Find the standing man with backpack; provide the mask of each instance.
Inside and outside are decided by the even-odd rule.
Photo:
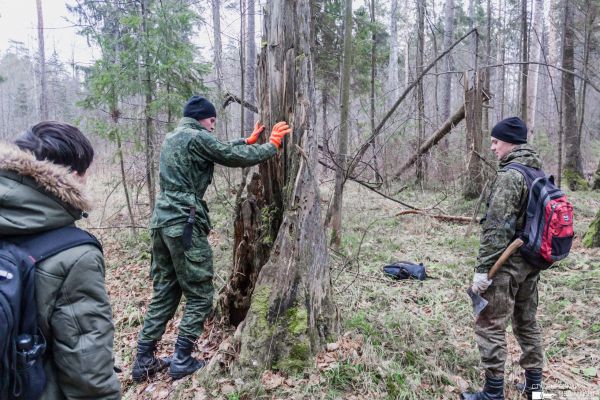
[[[51,400],[74,399],[120,399],[120,384],[114,371],[113,352],[114,329],[110,304],[104,284],[105,265],[99,243],[91,235],[73,226],[91,207],[84,190],[86,173],[93,159],[94,152],[89,140],[73,125],[47,120],[32,127],[18,137],[13,144],[2,143],[0,147],[0,275],[0,306],[12,308],[13,320],[2,322],[0,330],[14,324],[10,332],[0,335],[0,347],[5,354],[10,354],[8,363],[0,365],[0,399],[36,399]],[[26,267],[35,274],[21,276],[21,284],[13,288],[22,291],[23,302],[14,301],[14,291],[6,291]]]
[[[161,147],[159,171],[160,175],[160,190],[150,224],[152,239],[152,257],[151,274],[153,282],[153,296],[145,316],[143,328],[138,337],[137,357],[132,369],[133,381],[140,381],[169,366],[169,375],[175,380],[191,374],[204,366],[204,362],[196,359],[191,356],[196,339],[201,335],[205,320],[212,310],[213,296],[213,265],[212,252],[207,237],[211,228],[207,205],[203,197],[212,180],[215,163],[229,167],[249,167],[267,160],[276,155],[285,135],[292,131],[285,121],[274,125],[268,142],[264,144],[255,144],[264,127],[257,123],[254,131],[248,139],[239,139],[231,143],[221,143],[212,134],[216,121],[216,108],[204,97],[192,96],[184,107],[183,117],[175,130],[167,134]],[[156,358],[154,354],[156,345],[164,333],[169,320],[173,318],[183,294],[187,299],[172,360]]]
[[[527,262],[519,252],[515,252],[492,279],[488,279],[488,271],[510,243],[525,229],[528,200],[528,185],[524,175],[509,165],[519,164],[533,170],[541,170],[541,162],[537,154],[527,143],[527,127],[519,117],[512,117],[501,121],[491,130],[491,148],[499,161],[499,171],[491,189],[486,217],[482,220],[482,230],[479,251],[472,288],[490,303],[475,320],[475,333],[485,375],[485,384],[482,391],[475,393],[463,393],[462,398],[468,400],[495,400],[504,399],[504,370],[507,353],[505,334],[508,323],[512,320],[512,328],[522,350],[520,365],[525,371],[525,384],[522,389],[530,400],[534,391],[541,392],[543,357],[541,329],[536,320],[540,266]]]

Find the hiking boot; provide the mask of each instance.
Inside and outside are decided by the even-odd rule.
[[[170,365],[169,374],[174,380],[180,379],[195,372],[206,364],[205,361],[201,361],[191,357],[191,354],[194,346],[195,340],[182,336],[178,336],[175,346],[175,352]]]
[[[131,375],[133,380],[137,382],[147,379],[164,369],[169,365],[171,359],[167,358],[162,359],[155,357],[154,353],[156,345],[156,341],[138,341],[136,361],[133,366]]]
[[[495,377],[487,377],[486,375],[486,379],[484,387],[482,391],[474,393],[468,393],[466,392],[461,394],[461,399],[466,400],[504,400],[504,380],[503,376],[494,378]]]
[[[542,392],[542,369],[525,369],[525,383],[517,383],[516,386],[517,390],[523,394],[525,394],[528,400],[532,400],[532,392]]]

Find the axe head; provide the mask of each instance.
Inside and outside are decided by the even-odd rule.
[[[478,294],[473,291],[471,287],[469,287],[467,291],[467,293],[471,299],[473,304],[473,311],[475,316],[478,316],[488,304],[488,301],[486,300]]]

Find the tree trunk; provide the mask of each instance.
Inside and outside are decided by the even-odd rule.
[[[593,183],[592,190],[600,190],[600,161],[599,159],[598,165],[596,171],[594,175],[594,179]]]
[[[599,209],[593,221],[590,225],[584,237],[582,242],[584,247],[589,247],[587,248],[596,247],[600,247],[600,209]]]
[[[484,75],[483,70],[476,72],[473,86],[469,87],[468,83],[469,81],[467,73],[464,78],[465,86],[465,113],[468,153],[467,178],[463,190],[463,196],[467,199],[471,199],[478,198],[483,188],[484,179],[483,172],[483,167],[477,153],[481,154],[482,144],[481,124],[482,106],[482,91],[484,79]]]
[[[444,12],[445,16],[444,23],[444,33],[443,48],[446,49],[450,47],[453,41],[454,29],[454,0],[446,0]],[[442,118],[445,122],[450,117],[452,94],[452,74],[448,73],[444,75],[442,85]],[[450,53],[446,58],[446,71],[452,71],[453,67],[453,59]],[[444,152],[447,152],[449,147],[449,142],[447,138],[444,138],[441,145]]]
[[[524,121],[528,121],[527,108],[527,100],[528,78],[529,65],[527,64],[529,61],[528,23],[527,14],[527,2],[530,0],[521,0],[521,63],[520,96],[521,118]]]
[[[264,243],[273,242],[268,260],[258,272],[250,306],[243,322],[238,328],[240,351],[232,372],[237,375],[257,375],[270,368],[299,371],[310,362],[310,357],[338,334],[338,314],[332,299],[327,250],[321,219],[320,198],[316,178],[318,151],[317,145],[315,100],[310,31],[310,0],[270,0],[266,7],[262,40],[265,44],[262,49],[258,63],[260,115],[266,126],[271,126],[278,120],[287,120],[294,130],[284,142],[282,154],[259,166],[265,205],[264,209],[252,211],[262,222]]]
[[[424,66],[424,55],[424,29],[425,7],[425,0],[417,0],[417,38],[416,61],[416,75],[419,76],[422,74]],[[417,143],[416,150],[419,151],[425,136],[424,131],[425,116],[424,107],[424,93],[422,80],[418,81],[416,89],[416,100],[418,113],[417,118]],[[423,155],[419,155],[416,161],[416,182],[421,185],[424,185],[426,166]]]
[[[371,70],[370,93],[370,129],[372,133],[375,128],[375,89],[376,67],[376,36],[375,13],[375,0],[371,0],[371,22],[372,26],[371,45]],[[378,167],[376,143],[376,137],[371,142],[372,151],[373,157],[372,156],[373,163],[374,181],[378,181],[380,176]]]
[[[223,107],[224,88],[222,58],[222,44],[221,40],[220,13],[221,4],[220,0],[212,0],[213,39],[214,43],[213,52],[213,59],[217,89],[217,121],[216,132],[227,140],[228,140],[228,135],[225,121],[226,123],[225,111]]]
[[[562,87],[563,109],[565,135],[564,139],[565,151],[565,161],[563,171],[564,177],[570,189],[573,190],[583,189],[588,185],[584,178],[579,135],[577,131],[577,120],[576,97],[574,79],[574,75],[563,72],[562,77]],[[563,33],[563,59],[562,66],[565,70],[574,71],[574,41],[575,37],[574,26],[574,10],[570,0],[565,1]]]
[[[577,130],[579,143],[582,141],[583,129],[586,104],[587,90],[587,84],[591,45],[593,28],[598,11],[598,5],[592,0],[586,0],[585,24],[584,33],[582,74],[584,78],[580,85],[579,108],[579,118]]]
[[[387,79],[387,85],[388,91],[393,91],[394,94],[399,87],[399,74],[398,61],[399,57],[398,38],[398,0],[392,0],[391,4],[390,15],[390,52],[388,64]],[[393,104],[394,95],[388,95],[386,100],[387,108],[390,108]]]
[[[330,243],[334,248],[339,249],[341,242],[342,218],[343,190],[346,178],[346,173],[348,146],[349,103],[350,72],[352,60],[352,0],[345,0],[344,37],[344,48],[341,87],[341,103],[340,126],[338,137],[338,155],[336,169],[335,188],[330,212],[331,218],[331,239]]]
[[[501,24],[502,30],[501,41],[499,41],[500,48],[501,70],[500,88],[499,92],[500,94],[499,100],[500,108],[500,120],[504,119],[505,113],[505,104],[506,82],[506,69],[505,65],[506,57],[506,8],[506,0],[501,0],[500,12],[502,16],[501,19]]]
[[[492,39],[491,41],[492,33],[492,15],[491,0],[487,0],[486,13],[487,13],[486,30],[486,36],[485,63],[487,64],[491,63],[492,58],[491,56],[492,46],[491,48]],[[490,131],[489,116],[489,110],[487,107],[482,109],[482,133],[487,135]],[[485,75],[485,80],[483,90],[486,94],[487,98],[491,97],[490,92],[491,85],[490,85],[492,73],[493,69],[488,69]],[[489,105],[489,101],[485,103]]]
[[[151,105],[153,100],[154,86],[150,71],[150,57],[145,48],[144,61],[144,69],[143,67],[144,78],[143,76],[145,92],[144,99],[144,128],[145,146],[146,168],[146,182],[148,190],[150,210],[153,210],[155,205],[155,162],[154,139],[154,130],[151,109]],[[148,13],[149,13],[149,0],[143,0],[141,4],[142,8],[142,27],[145,40],[149,40],[147,26]]]
[[[255,37],[256,33],[255,28],[255,0],[247,0],[246,18],[247,22],[246,55],[246,96],[248,103],[255,104],[256,100],[255,93],[256,89],[255,84],[256,62],[256,42]],[[251,110],[245,109],[245,132],[252,132],[254,124],[254,114]]]
[[[246,100],[245,91],[246,70],[247,66],[245,61],[246,57],[246,44],[247,46],[245,35],[246,9],[245,11],[246,4],[245,0],[240,0],[240,48],[239,52],[240,56],[240,100],[241,98],[240,107],[240,137],[244,137],[245,119],[246,114],[243,106]],[[240,185],[240,193],[245,185],[245,179],[248,172],[247,168],[243,173],[242,183]]]
[[[527,113],[528,119],[526,123],[528,127],[530,136],[535,135],[535,129],[537,106],[539,74],[540,64],[534,64],[529,67],[530,75],[528,82],[530,87],[528,88],[527,109]],[[532,46],[533,48],[532,61],[537,63],[542,62],[541,57],[543,30],[543,4],[542,0],[535,0],[533,14],[533,23]]]
[[[40,99],[40,120],[49,120],[48,109],[47,78],[45,55],[44,32],[43,13],[41,0],[36,0],[37,11],[38,33],[38,46],[40,69],[41,86]]]

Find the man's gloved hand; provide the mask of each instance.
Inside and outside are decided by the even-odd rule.
[[[274,145],[279,149],[281,146],[282,141],[284,136],[291,132],[291,129],[285,121],[281,121],[274,125],[269,140]]]
[[[488,277],[487,273],[478,273],[476,272],[473,277],[473,281],[472,290],[477,293],[481,294],[485,292],[487,289],[492,283],[492,279],[488,279]]]
[[[246,144],[251,145],[256,143],[260,134],[264,129],[264,125],[260,124],[260,121],[257,121],[255,125],[254,129],[251,135],[246,140],[245,138]]]

